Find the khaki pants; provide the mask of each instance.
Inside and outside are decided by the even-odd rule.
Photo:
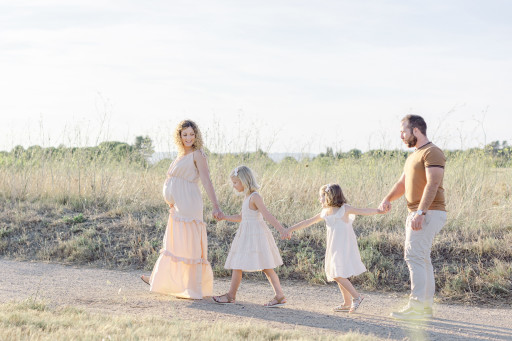
[[[426,214],[421,230],[412,230],[411,225],[411,219],[415,216],[415,212],[408,213],[406,223],[406,238],[405,243],[404,258],[409,268],[411,284],[410,305],[414,307],[427,306],[432,306],[435,289],[435,284],[433,268],[430,255],[435,236],[442,228],[446,222],[447,216],[446,211],[433,210],[429,210]]]

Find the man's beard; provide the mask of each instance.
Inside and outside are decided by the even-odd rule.
[[[405,141],[408,147],[411,148],[415,147],[417,143],[417,138],[413,135],[411,135],[411,137],[409,139]]]

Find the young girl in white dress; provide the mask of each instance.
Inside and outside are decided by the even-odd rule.
[[[359,306],[365,297],[358,293],[351,283],[348,278],[352,276],[356,276],[366,271],[365,267],[361,260],[356,238],[352,225],[356,215],[372,215],[385,213],[379,209],[365,208],[366,209],[352,207],[348,204],[339,185],[335,184],[330,184],[320,187],[319,198],[323,208],[321,212],[313,217],[296,224],[287,229],[290,234],[297,230],[310,226],[321,221],[322,219],[326,221],[327,233],[325,260],[325,270],[328,281],[336,281],[342,294],[344,301],[341,305],[335,307],[333,310],[337,312],[346,312],[353,313]]]
[[[241,214],[229,216],[224,216],[220,218],[233,222],[241,222],[236,233],[224,266],[227,269],[232,269],[232,278],[229,292],[220,296],[212,296],[215,302],[221,304],[231,304],[235,302],[236,294],[242,279],[242,271],[252,272],[257,271],[263,271],[274,289],[275,297],[263,306],[268,307],[278,307],[284,305],[286,301],[278,276],[273,269],[283,264],[282,260],[272,234],[265,222],[263,217],[279,231],[283,239],[288,238],[286,230],[267,209],[262,198],[256,191],[259,187],[251,170],[245,166],[239,166],[232,171],[230,175],[233,187],[237,191],[245,194]]]

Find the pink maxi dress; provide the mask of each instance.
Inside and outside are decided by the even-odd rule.
[[[171,209],[160,255],[154,266],[150,279],[150,291],[159,293],[168,294],[182,298],[201,299],[205,296],[211,296],[213,292],[213,274],[211,266],[207,259],[207,240],[206,225],[203,220],[203,202],[198,183],[200,178],[194,162],[194,153],[190,153],[176,160],[171,164],[163,188],[163,194],[166,202],[175,205]],[[202,152],[200,157],[205,157]]]

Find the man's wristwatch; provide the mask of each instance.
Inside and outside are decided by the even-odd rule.
[[[416,215],[426,215],[426,212],[425,212],[421,210],[417,210],[416,213]]]

